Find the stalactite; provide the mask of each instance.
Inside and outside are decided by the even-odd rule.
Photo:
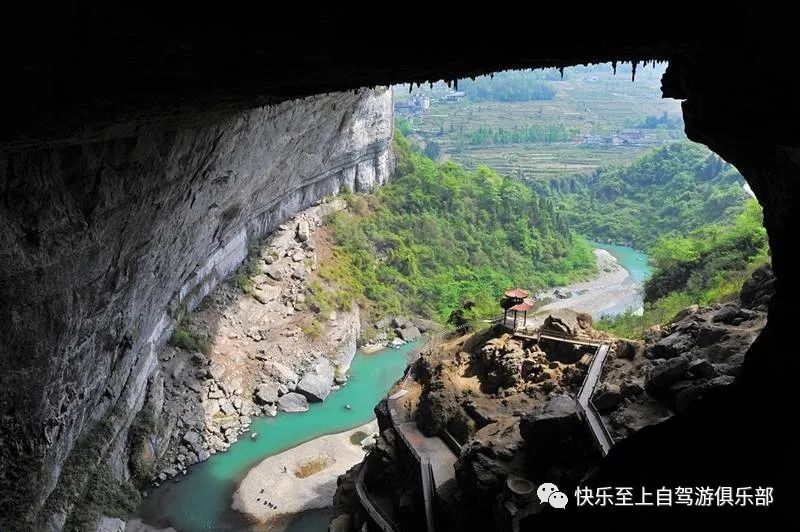
[[[636,70],[637,69],[638,61],[633,61],[631,62],[632,68],[632,82],[636,81],[635,80]]]
[[[617,66],[617,62],[615,59],[612,63],[613,75],[616,75]]]

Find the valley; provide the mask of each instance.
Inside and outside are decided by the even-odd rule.
[[[776,211],[734,165],[686,137],[679,101],[659,97],[667,67],[656,60],[645,68],[614,64],[508,71],[445,83],[385,86],[287,99],[168,126],[147,123],[76,148],[67,142],[7,157],[3,219],[17,259],[8,262],[9,282],[1,282],[10,330],[3,388],[3,530],[117,532],[269,530],[279,532],[442,530],[528,530],[547,524],[559,507],[534,500],[535,487],[556,482],[570,498],[583,481],[594,483],[629,467],[619,453],[737,393],[772,305],[781,305],[766,226]]]

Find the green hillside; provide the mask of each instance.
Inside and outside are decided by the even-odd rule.
[[[502,176],[485,167],[470,171],[452,162],[438,164],[412,149],[399,133],[395,140],[395,150],[399,160],[398,173],[391,182],[371,196],[348,195],[349,209],[336,215],[329,223],[335,239],[334,259],[321,270],[321,275],[341,287],[339,292],[326,294],[319,288],[314,295],[321,309],[347,305],[354,298],[380,315],[392,312],[412,312],[443,321],[467,299],[474,303],[473,316],[493,315],[499,311],[498,294],[512,285],[536,288],[563,284],[588,275],[595,267],[590,248],[584,240],[574,236],[567,223],[550,202],[519,181]]]

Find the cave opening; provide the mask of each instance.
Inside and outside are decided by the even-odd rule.
[[[599,465],[593,485],[763,485],[775,488],[776,504],[765,513],[753,507],[737,514],[678,509],[657,516],[737,520],[743,514],[766,520],[779,517],[793,498],[796,438],[791,426],[796,357],[786,356],[792,344],[794,294],[798,292],[792,265],[792,238],[797,212],[798,79],[783,66],[792,62],[792,46],[776,34],[765,40],[752,35],[677,36],[668,32],[624,36],[589,32],[567,43],[556,34],[498,40],[493,49],[469,43],[440,52],[411,41],[401,50],[367,50],[355,57],[348,41],[328,32],[330,47],[297,47],[288,61],[280,33],[254,42],[237,31],[213,32],[215,43],[185,32],[175,35],[133,27],[114,38],[94,20],[53,26],[84,28],[87,38],[77,41],[55,31],[7,65],[13,97],[3,99],[4,122],[0,135],[0,217],[4,227],[0,260],[2,404],[2,523],[8,529],[63,529],[91,471],[75,467],[68,457],[80,455],[93,467],[126,446],[131,425],[152,387],[157,358],[153,346],[171,336],[169,320],[185,311],[179,300],[198,301],[208,287],[189,281],[211,255],[222,268],[212,273],[223,278],[244,255],[240,230],[262,235],[302,206],[331,191],[318,182],[312,148],[304,156],[309,168],[282,142],[261,142],[277,136],[279,120],[292,120],[291,98],[409,80],[452,79],[514,67],[549,67],[610,60],[669,59],[663,94],[681,100],[686,136],[705,145],[740,170],[763,207],[777,289],[769,304],[769,322],[747,353],[736,381],[663,423],[640,431],[617,446]],[[361,144],[357,135],[346,140],[358,149],[318,153],[326,169],[357,168],[343,180],[357,187],[381,177],[385,138]],[[348,97],[314,96],[317,107],[292,118],[309,126],[302,130],[310,145],[337,145],[332,139],[352,125],[344,116],[327,128],[314,128],[316,116],[357,105],[364,94],[357,91]],[[115,460],[95,478],[105,480],[124,474],[124,465]],[[258,175],[245,153],[271,163],[270,171]],[[218,232],[197,221],[209,215],[220,222]],[[759,72],[758,76],[740,76],[744,64]],[[629,515],[646,519],[650,514],[638,508]],[[252,64],[274,66],[253,74]],[[259,186],[242,186],[253,177]],[[125,20],[111,26],[124,31]]]
[[[605,168],[588,171],[598,204],[609,211],[609,219],[621,219],[619,234],[609,223],[585,223],[593,206],[589,200],[572,220],[595,241],[638,245],[640,249],[654,249],[659,261],[655,280],[644,290],[647,306],[634,313],[604,297],[602,304],[623,316],[615,318],[589,307],[572,307],[577,311],[595,312],[600,327],[635,341],[619,340],[611,347],[613,361],[604,368],[592,400],[611,440],[623,440],[652,422],[658,424],[732,384],[741,371],[746,352],[766,324],[766,312],[774,281],[769,264],[770,252],[760,207],[742,174],[712,152],[685,139],[680,119],[672,126],[667,110],[639,117],[638,127],[619,128],[605,139],[592,130],[582,132],[581,147],[602,144],[606,150],[647,144],[641,129],[678,130],[667,141],[684,141],[687,150],[698,149],[702,154],[693,179],[682,166],[659,166],[652,156],[634,169],[635,180]],[[542,425],[550,428],[549,438],[576,439],[547,425],[554,411],[564,416],[563,388],[577,396],[583,390],[581,375],[590,368],[594,350],[552,338],[530,343],[523,327],[515,323],[493,333],[495,339],[478,339],[478,349],[459,349],[445,342],[442,355],[433,353],[421,372],[426,401],[416,415],[424,432],[441,434],[444,441],[455,441],[462,454],[456,467],[458,481],[468,486],[466,519],[503,521],[491,497],[486,501],[480,470],[496,468],[515,480],[527,474],[509,453],[497,459],[498,447],[512,449],[515,442],[500,437],[503,413],[485,395],[493,396],[511,413],[539,408]],[[536,166],[536,153],[531,157],[520,148],[536,136],[523,122],[527,118],[547,116],[549,96],[537,97],[515,94],[508,87],[526,73],[507,72],[453,86],[440,83],[426,87],[406,85],[396,89],[395,95],[404,95],[395,106],[399,127],[426,156],[446,164],[459,163],[469,167],[501,165],[504,173],[532,185],[537,194],[561,199],[561,207],[575,208],[562,198],[581,191],[574,179],[576,168]],[[528,469],[528,479],[536,484],[549,480],[575,489],[577,478],[570,480],[569,463],[585,473],[591,466],[585,448],[546,446],[547,432],[535,429],[535,416],[519,424],[523,437],[541,468]],[[534,85],[549,75],[578,93],[574,78],[589,84],[602,83],[596,67],[543,72],[528,79]],[[685,222],[693,217],[692,202],[712,200],[699,209],[709,213],[710,227],[677,226],[668,219],[658,219],[643,231],[638,223],[653,212]],[[530,381],[552,396],[552,408],[515,402],[514,392],[520,381]],[[625,203],[614,201],[616,195],[632,194],[631,182],[641,178],[647,191],[636,199],[636,222],[627,216]],[[572,323],[549,316],[556,332],[586,334],[588,317],[572,316]],[[626,111],[640,111],[625,98],[625,88],[604,86],[603,97],[625,101]],[[651,76],[655,86],[647,86],[646,70],[637,70],[645,88],[660,96],[663,67]],[[579,112],[557,109],[594,129],[585,99]],[[664,193],[656,188],[674,177],[674,183],[707,185],[702,189],[682,189],[680,184]],[[560,288],[540,303],[562,300],[567,308],[573,295]],[[720,223],[727,208],[741,209],[737,226]],[[714,279],[705,296],[687,294],[705,283],[701,278]],[[474,318],[490,315],[471,300],[467,310]],[[524,279],[513,277],[507,285],[529,287]],[[677,150],[665,149],[661,151],[674,165]],[[543,151],[557,151],[557,133]],[[446,398],[451,391],[467,396],[460,401]],[[749,264],[737,274],[723,266],[729,260],[734,269]],[[673,232],[672,238],[659,238],[658,231]],[[470,101],[470,88],[478,94],[477,102]],[[579,155],[569,162],[581,168]],[[623,152],[629,163],[637,156]],[[522,101],[517,108],[503,103]],[[615,67],[604,65],[609,75]]]

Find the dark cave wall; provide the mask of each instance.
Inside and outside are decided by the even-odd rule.
[[[783,66],[785,49],[776,48],[771,56],[739,50],[712,50],[687,56],[678,55],[672,60],[663,81],[664,96],[682,99],[687,137],[704,144],[737,167],[749,183],[762,206],[771,249],[776,291],[770,302],[767,325],[748,351],[740,374],[733,385],[703,398],[686,411],[663,423],[646,428],[617,444],[587,483],[596,486],[761,486],[774,488],[775,498],[772,507],[710,512],[702,509],[680,508],[658,514],[664,524],[678,524],[690,516],[695,523],[731,524],[744,519],[757,519],[761,525],[777,523],[789,516],[798,493],[796,481],[800,466],[795,450],[800,446],[796,428],[796,380],[800,367],[796,336],[796,305],[800,282],[795,263],[800,191],[800,111],[797,96],[800,87],[792,72]],[[631,525],[647,524],[654,514],[642,509],[626,513]],[[600,514],[598,518],[612,522],[613,516]]]
[[[29,519],[40,513],[38,528],[60,528],[66,515],[60,501],[49,501],[46,512],[39,512],[58,481],[61,469],[79,437],[107,439],[103,451],[124,435],[143,400],[148,378],[156,366],[155,348],[171,334],[172,317],[180,307],[190,307],[239,264],[247,252],[248,242],[267,233],[290,215],[344,186],[363,191],[384,183],[391,169],[392,102],[390,90],[365,90],[327,95],[224,115],[175,129],[143,129],[137,135],[51,149],[39,149],[0,153],[0,322],[2,329],[0,348],[0,475],[3,519],[26,512]]]

